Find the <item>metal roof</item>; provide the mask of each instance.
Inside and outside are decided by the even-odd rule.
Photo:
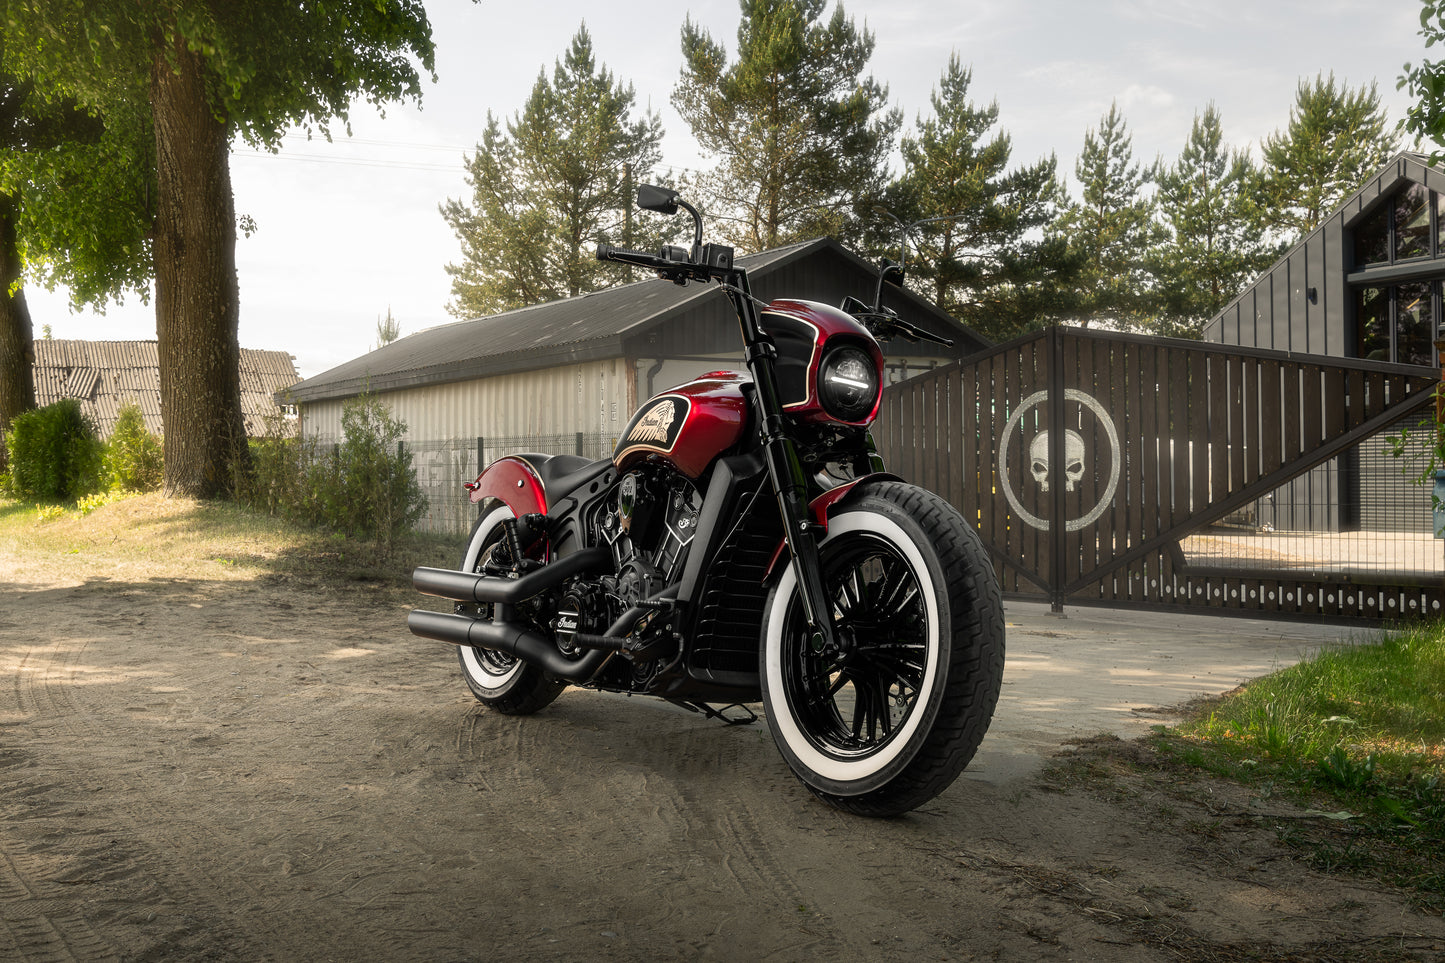
[[[77,398],[103,438],[109,435],[123,406],[133,401],[140,406],[148,431],[162,434],[157,341],[93,341],[44,339],[34,341],[35,363],[33,370],[37,403],[42,406],[67,398]],[[265,434],[267,417],[279,413],[273,396],[298,380],[293,356],[285,352],[242,348],[240,354],[241,401],[248,435]]]
[[[350,397],[366,391],[383,391],[473,379],[623,355],[623,341],[682,316],[705,300],[719,297],[714,285],[694,284],[677,286],[651,278],[583,295],[528,307],[484,318],[450,323],[412,334],[290,387],[283,395],[292,403]],[[873,274],[874,268],[829,237],[790,245],[737,259],[739,265],[747,268],[755,293],[765,286],[769,273],[807,258],[823,256],[837,257],[862,274]],[[926,301],[909,293],[903,295],[937,320],[933,327],[950,328],[982,346],[988,342]]]

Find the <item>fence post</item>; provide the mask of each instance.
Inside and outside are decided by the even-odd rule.
[[[485,467],[485,445],[483,436],[476,436],[477,474],[480,475]]]
[[[1045,362],[1048,414],[1049,479],[1048,540],[1050,551],[1048,583],[1052,614],[1063,615],[1066,571],[1065,562],[1065,543],[1067,536],[1066,509],[1064,497],[1065,487],[1062,483],[1065,463],[1065,394],[1063,357],[1063,329],[1056,325],[1048,330]]]
[[[575,453],[580,456],[584,454],[584,432],[577,432],[575,436]]]

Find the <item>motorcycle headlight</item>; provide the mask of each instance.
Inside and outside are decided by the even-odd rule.
[[[831,350],[824,358],[819,370],[818,396],[823,408],[831,416],[843,421],[855,422],[865,419],[873,410],[879,391],[879,376],[870,354],[856,347],[843,346]]]

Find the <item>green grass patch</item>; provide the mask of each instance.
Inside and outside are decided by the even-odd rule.
[[[1170,761],[1254,785],[1262,795],[1291,795],[1316,810],[1341,814],[1340,833],[1290,833],[1281,838],[1309,846],[1308,858],[1325,870],[1369,873],[1411,887],[1432,909],[1445,909],[1445,623],[1434,623],[1381,633],[1365,644],[1326,652],[1248,684],[1204,706],[1192,721],[1157,733],[1154,746]]]

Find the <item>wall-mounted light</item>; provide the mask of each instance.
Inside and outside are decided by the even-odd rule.
[[[1315,287],[1309,287],[1306,292],[1307,301],[1311,304],[1318,304],[1318,289]]]

